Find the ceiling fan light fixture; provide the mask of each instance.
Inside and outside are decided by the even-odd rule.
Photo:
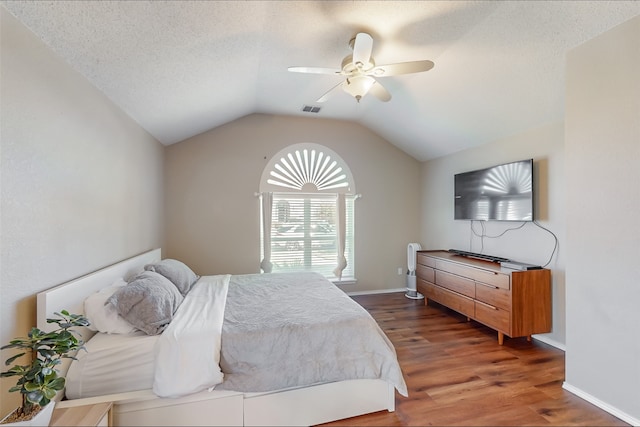
[[[368,92],[385,103],[391,99],[391,95],[385,87],[374,78],[422,72],[430,70],[434,65],[433,61],[423,60],[381,65],[376,65],[372,55],[373,41],[372,37],[366,33],[359,33],[351,40],[349,45],[353,51],[352,55],[347,55],[342,61],[340,70],[321,67],[289,67],[288,71],[306,73],[340,75],[346,79],[337,84],[319,98],[316,102],[324,102],[341,88],[359,102]]]
[[[362,97],[365,96],[376,81],[373,77],[362,75],[347,78],[345,82],[342,87],[344,91],[355,98],[359,102]]]

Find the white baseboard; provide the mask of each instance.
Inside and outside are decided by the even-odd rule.
[[[361,291],[347,292],[346,291],[347,295],[354,296],[359,295],[380,294],[390,293],[401,292],[406,292],[406,288],[397,288],[393,289],[373,290],[365,291]]]
[[[549,345],[565,352],[566,352],[566,348],[564,344],[560,342],[549,338],[545,335],[533,335],[532,338]]]
[[[605,411],[627,423],[633,426],[640,426],[640,419],[635,418],[628,414],[608,404],[593,396],[570,384],[565,381],[562,387],[566,390]]]

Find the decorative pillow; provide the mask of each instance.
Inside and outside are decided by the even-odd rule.
[[[178,289],[183,296],[184,296],[188,293],[192,286],[199,278],[189,267],[180,261],[173,259],[166,259],[153,264],[149,264],[144,267],[145,270],[158,273],[170,280]]]
[[[115,307],[106,301],[118,290],[127,284],[121,277],[111,285],[96,292],[85,299],[84,304],[84,311],[85,315],[90,322],[89,329],[94,331],[111,334],[127,334],[136,331],[135,327],[128,322],[119,315]]]
[[[150,335],[156,335],[161,333],[171,321],[175,312],[184,299],[174,284],[162,275],[151,271],[144,271],[131,279],[127,285],[117,290],[107,301],[116,307],[118,313],[132,325]]]

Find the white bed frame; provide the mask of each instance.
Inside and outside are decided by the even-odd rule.
[[[58,401],[57,407],[66,407],[103,402],[114,402],[113,421],[115,426],[176,426],[180,425],[201,426],[258,426],[314,425],[383,410],[395,411],[395,391],[393,386],[382,380],[366,380],[362,379],[337,382],[281,391],[261,393],[244,393],[225,391],[206,391],[175,399],[157,397],[149,390],[115,394],[83,399]],[[111,284],[120,277],[127,278],[143,269],[143,265],[161,260],[161,249],[155,249],[37,294],[37,324],[40,329],[48,330],[52,327],[45,321],[55,313],[65,309],[70,312],[79,314],[84,312],[83,303],[85,298],[98,290]],[[83,339],[88,340],[93,333],[87,329],[81,331]],[[60,369],[63,376],[69,365],[62,365]]]

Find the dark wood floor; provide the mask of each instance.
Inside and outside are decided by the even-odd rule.
[[[496,332],[431,301],[425,308],[423,301],[408,300],[402,293],[354,296],[378,322],[395,346],[409,391],[409,397],[405,398],[396,393],[396,411],[391,413],[385,411],[335,422],[326,425],[373,426],[481,425],[488,426],[516,425],[591,426],[625,426],[629,425],[561,388],[564,378],[564,352],[534,339],[530,343],[524,338],[513,339],[505,337],[504,346],[498,346]]]

